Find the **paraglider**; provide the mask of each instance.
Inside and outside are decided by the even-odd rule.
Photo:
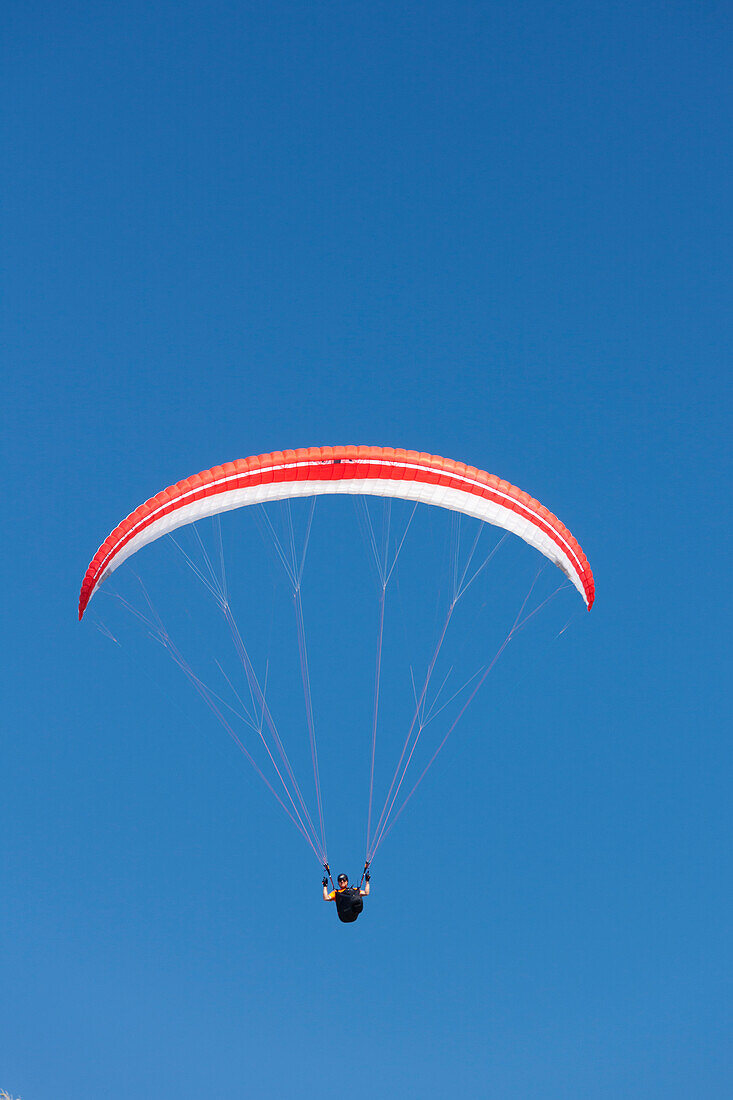
[[[365,886],[350,886],[348,876],[344,873],[339,874],[337,879],[338,887],[328,891],[329,880],[325,875],[322,881],[324,901],[335,901],[338,918],[343,923],[354,923],[363,910],[364,904],[362,899],[370,894],[370,871],[366,868],[362,880]]]
[[[590,611],[595,595],[593,575],[583,551],[571,533],[547,508],[517,487],[473,466],[421,452],[371,446],[337,446],[299,449],[254,456],[209,469],[165,489],[130,513],[103,542],[86,570],[79,598],[80,620],[103,582],[131,556],[162,537],[209,516],[217,519],[222,513],[283,500],[291,523],[289,551],[276,544],[292,590],[317,812],[311,815],[292,768],[271,707],[234,618],[223,573],[220,578],[206,556],[206,574],[194,568],[216,604],[229,631],[252,703],[245,722],[258,736],[277,777],[270,782],[231,723],[221,698],[193,671],[151,607],[151,616],[134,612],[179,665],[206,704],[241,749],[310,846],[322,867],[328,868],[324,819],[301,590],[305,548],[300,558],[296,553],[289,508],[293,499],[348,494],[359,499],[374,497],[411,502],[413,508],[391,564],[373,550],[380,579],[378,632],[365,867],[360,886],[350,886],[345,875],[330,892],[324,879],[323,900],[334,900],[340,921],[353,924],[363,908],[363,898],[369,895],[370,862],[510,640],[555,593],[529,612],[526,607],[529,593],[496,652],[450,699],[461,697],[459,712],[409,791],[402,786],[424,728],[432,718],[437,696],[428,710],[428,690],[455,606],[506,537],[516,535],[564,573]],[[447,615],[421,687],[413,682],[414,713],[381,814],[372,816],[386,592],[414,513],[421,504],[479,521],[478,528],[497,527],[506,532],[476,572],[467,578],[468,564],[460,571],[456,555],[454,584]],[[473,555],[480,536],[480,529],[468,559]],[[265,509],[260,509],[267,524],[272,528]]]

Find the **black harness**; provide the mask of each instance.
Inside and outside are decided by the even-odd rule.
[[[336,890],[335,900],[338,916],[341,921],[345,923],[351,923],[355,921],[363,909],[363,900],[358,887],[348,887],[344,890],[340,891]]]

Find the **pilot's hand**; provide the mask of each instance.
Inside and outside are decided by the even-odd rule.
[[[370,871],[367,870],[365,873],[365,880],[366,882],[370,882]]]
[[[324,888],[325,887],[328,885],[328,881],[327,877],[324,876],[322,880],[322,884]]]

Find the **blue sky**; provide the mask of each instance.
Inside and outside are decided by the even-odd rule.
[[[3,32],[3,462],[6,484],[2,771],[3,793],[0,1087],[26,1099],[118,1096],[305,1097],[356,1096],[727,1097],[731,1090],[730,791],[728,596],[730,357],[731,16],[723,5],[707,4],[298,4],[12,5]],[[476,700],[375,861],[374,893],[357,925],[343,928],[322,902],[315,858],[174,667],[128,622],[121,649],[75,618],[79,583],[94,549],[121,517],[163,486],[221,461],[275,449],[336,442],[400,445],[468,461],[519,484],[558,514],[582,543],[596,574],[597,603],[561,636],[541,617]],[[308,605],[330,851],[353,875],[362,857],[369,656],[329,666],[328,640],[363,606],[346,563],[361,556],[365,594],[372,579],[358,523],[319,506],[305,592],[329,593]],[[170,547],[152,548],[139,568],[171,609],[183,577]],[[490,581],[511,570],[520,602],[534,566],[517,543]],[[241,528],[224,526],[231,577],[248,576]],[[434,536],[420,566],[440,587],[440,536]],[[285,625],[278,625],[258,659],[286,651]],[[417,649],[434,627],[433,606],[416,620]],[[259,621],[241,591],[243,623],[257,636]],[[389,692],[405,683],[398,660],[386,675]],[[279,689],[284,725],[297,700]],[[257,598],[277,590],[269,572]]]

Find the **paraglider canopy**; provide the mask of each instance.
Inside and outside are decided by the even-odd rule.
[[[595,596],[592,572],[580,545],[556,516],[527,493],[493,475],[463,463],[420,452],[373,446],[337,446],[296,449],[246,458],[207,470],[165,489],[141,505],[115,528],[99,549],[86,571],[79,598],[79,619],[100,583],[137,550],[179,527],[202,518],[249,505],[294,497],[345,493],[395,497],[434,505],[481,519],[519,536],[562,570],[582,596],[590,611]]]

